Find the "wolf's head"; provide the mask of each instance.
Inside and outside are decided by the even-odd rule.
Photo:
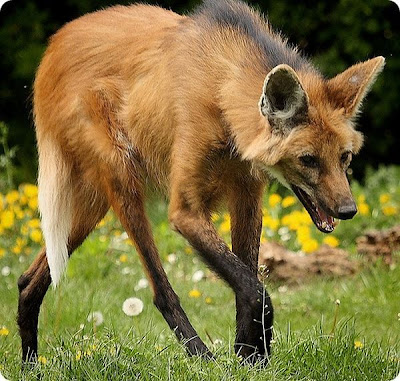
[[[334,218],[349,219],[356,214],[357,208],[352,196],[346,174],[353,155],[359,153],[363,140],[362,134],[353,128],[353,122],[360,108],[361,103],[384,64],[384,57],[378,57],[353,66],[332,79],[326,80],[312,73],[296,73],[290,66],[282,64],[270,71],[265,80],[259,106],[262,117],[269,133],[267,146],[259,142],[250,156],[270,171],[269,172],[285,185],[291,188],[306,208],[315,224],[322,232],[331,232],[334,228]]]

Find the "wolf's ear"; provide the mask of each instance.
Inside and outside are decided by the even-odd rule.
[[[282,64],[277,66],[268,73],[264,82],[263,91],[259,104],[261,113],[267,118],[273,131],[285,134],[289,132],[293,127],[306,121],[308,116],[308,97],[302,86],[298,77],[294,70],[288,65]]]
[[[354,65],[332,79],[328,81],[328,88],[331,100],[337,108],[343,108],[344,112],[347,117],[352,117],[356,115],[360,108],[362,101],[375,81],[377,76],[383,69],[385,62],[384,57],[377,57],[361,63],[359,63]]]

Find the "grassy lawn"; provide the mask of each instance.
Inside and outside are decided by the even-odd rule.
[[[390,267],[379,264],[364,267],[356,276],[338,279],[318,278],[298,286],[289,286],[266,281],[275,309],[275,331],[272,357],[269,366],[244,367],[233,353],[235,333],[235,314],[234,295],[225,284],[214,276],[177,234],[171,232],[165,219],[166,209],[165,204],[155,203],[149,210],[165,268],[186,312],[200,336],[216,355],[215,361],[204,361],[198,358],[189,358],[153,304],[151,291],[144,281],[144,274],[135,251],[110,215],[73,256],[69,264],[66,278],[57,289],[49,291],[42,306],[39,325],[39,365],[20,374],[20,343],[15,321],[17,305],[17,279],[33,259],[39,244],[35,226],[24,227],[28,218],[16,212],[12,227],[3,227],[0,246],[4,250],[0,256],[0,372],[9,380],[27,379],[59,380],[167,380],[172,379],[215,380],[392,380],[400,371],[400,259],[398,254]],[[400,202],[399,169],[389,177],[385,169],[368,178],[364,187],[355,184],[354,189],[358,202],[367,205],[369,212],[352,221],[342,223],[335,235],[340,246],[355,252],[354,238],[368,227],[389,228],[395,223],[399,213],[383,212],[385,207],[399,208]],[[283,225],[283,216],[301,210],[298,204],[283,209],[281,200],[274,206],[274,188],[266,197],[266,208],[270,209],[263,239],[278,239]],[[130,318],[122,311],[122,304],[129,297],[139,297],[144,303],[143,313]],[[301,249],[303,244],[296,230],[289,229],[292,235],[286,244],[293,249]],[[222,235],[227,235],[229,222],[223,216],[215,218]],[[98,326],[87,320],[92,312],[100,312],[105,320]],[[324,237],[310,227],[310,235],[319,245]],[[7,201],[3,201],[3,211],[8,210]],[[17,241],[17,237],[25,237],[25,242]],[[191,279],[196,271],[198,279]]]

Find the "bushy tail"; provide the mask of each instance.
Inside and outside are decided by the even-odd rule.
[[[66,268],[68,257],[68,252],[67,245],[72,223],[72,197],[71,168],[65,159],[58,144],[52,141],[41,139],[38,146],[39,150],[39,176],[38,180],[39,192],[39,208],[41,215],[42,227],[46,248],[46,254],[52,280],[54,287],[58,284]]]

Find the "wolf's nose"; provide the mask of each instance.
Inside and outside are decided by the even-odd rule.
[[[349,200],[339,206],[338,211],[338,218],[343,220],[350,219],[357,213],[357,207],[354,201],[353,200]]]

